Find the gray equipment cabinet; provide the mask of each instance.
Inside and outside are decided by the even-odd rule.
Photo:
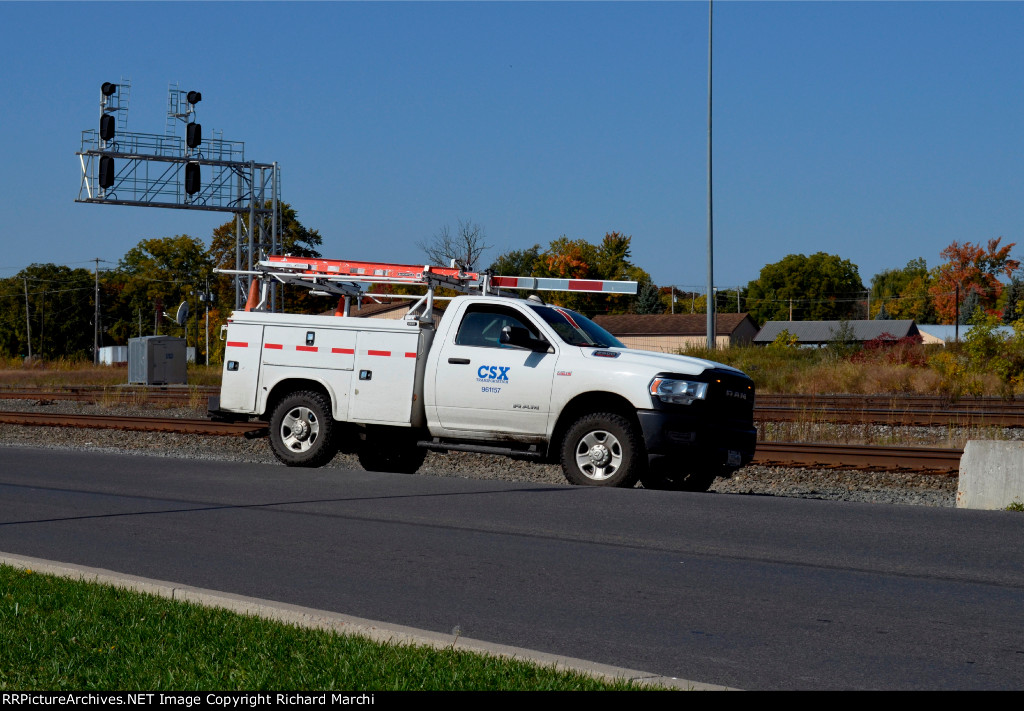
[[[185,339],[167,336],[148,336],[129,340],[128,356],[129,362],[129,383],[150,385],[183,384],[187,383],[186,357],[186,344]]]

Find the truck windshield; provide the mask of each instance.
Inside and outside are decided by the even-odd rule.
[[[626,346],[604,329],[580,314],[560,307],[534,305],[529,305],[546,323],[550,325],[560,338],[568,344],[583,347],[598,347],[603,348],[612,347],[625,348]]]

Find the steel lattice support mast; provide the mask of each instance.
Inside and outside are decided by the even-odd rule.
[[[243,142],[225,140],[220,137],[202,137],[201,125],[196,122],[196,106],[202,98],[200,93],[180,91],[175,84],[169,90],[167,122],[164,135],[126,131],[127,101],[131,82],[123,79],[119,84],[105,83],[102,88],[100,129],[83,131],[80,151],[81,179],[77,202],[99,204],[227,212],[235,215],[235,269],[251,271],[262,257],[281,252],[281,215],[280,211],[281,173],[277,163],[260,163],[245,159]],[[249,285],[246,276],[237,274],[235,280],[235,309],[243,304]],[[186,124],[186,138],[176,135],[176,127],[182,123]],[[276,305],[276,293],[271,292],[271,308]]]

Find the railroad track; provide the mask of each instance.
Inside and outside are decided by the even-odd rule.
[[[899,426],[934,426],[993,427],[1011,428],[1024,427],[1024,409],[994,411],[951,409],[944,410],[928,409],[847,409],[807,406],[767,406],[758,404],[755,408],[754,417],[757,422],[792,422],[846,424],[865,424]]]
[[[164,418],[158,417],[130,417],[99,415],[66,415],[45,413],[1,411],[0,416],[0,424],[8,424],[28,426],[46,426],[125,430],[130,431],[160,432],[222,436],[236,436],[257,437],[266,435],[268,424],[261,422],[218,422],[207,419]]]
[[[873,424],[897,426],[925,426],[1024,427],[1024,399],[1007,401],[996,398],[972,398],[953,402],[938,396],[915,395],[758,395],[754,415],[757,422],[794,422],[848,424]],[[217,386],[167,386],[163,387],[127,386],[76,386],[59,389],[23,388],[0,388],[0,399],[69,400],[88,402],[105,401],[190,406],[220,392]]]
[[[938,473],[956,475],[963,450],[953,449],[902,447],[881,447],[861,445],[837,445],[814,443],[792,443],[762,442],[758,445],[753,465],[848,469],[867,471],[897,471]],[[262,422],[228,423],[199,419],[144,417],[124,417],[100,415],[62,415],[28,412],[0,412],[0,423],[17,425],[75,427],[225,436],[261,437],[267,434],[268,425]]]
[[[863,445],[839,445],[816,443],[798,443],[758,442],[753,464],[759,465],[825,469],[848,469],[864,471],[900,471],[957,475],[963,449],[911,447],[890,447]]]
[[[755,407],[755,419],[761,422],[817,422],[843,424],[877,424],[899,426],[967,426],[1024,427],[1024,399],[1004,400],[997,398],[970,398],[952,402],[947,398],[937,396],[900,394],[896,395],[758,395]]]
[[[55,400],[66,400],[84,402],[98,402],[110,400],[116,402],[144,402],[188,406],[195,397],[205,403],[206,396],[219,394],[219,386],[167,386],[159,387],[135,385],[117,385],[115,386],[71,386],[51,389],[35,388],[0,388],[0,399]]]
[[[996,397],[969,397],[953,400],[946,396],[905,393],[875,394],[870,395],[858,394],[759,394],[757,398],[758,405],[805,407],[809,405],[833,408],[854,408],[858,409],[879,408],[910,409],[949,409],[990,411],[996,409],[1024,409],[1024,398],[1016,398],[1008,400]]]

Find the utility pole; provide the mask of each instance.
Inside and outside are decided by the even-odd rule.
[[[205,332],[206,336],[205,341],[205,364],[209,367],[209,359],[210,355],[209,350],[209,306],[211,298],[211,294],[209,291],[209,279],[208,276],[205,280],[204,300],[205,306]]]
[[[95,271],[95,294],[94,299],[95,303],[94,326],[94,366],[99,364],[99,333],[100,315],[99,294],[98,265],[101,259],[95,258],[94,260],[96,264]]]
[[[43,358],[45,315],[45,288],[41,293],[41,302],[39,310],[40,318],[40,344],[38,352],[40,353],[41,358]]]
[[[30,326],[29,298],[27,288],[27,277],[22,278],[24,282],[26,305],[26,325],[28,349],[28,359],[32,360],[32,342]]]

